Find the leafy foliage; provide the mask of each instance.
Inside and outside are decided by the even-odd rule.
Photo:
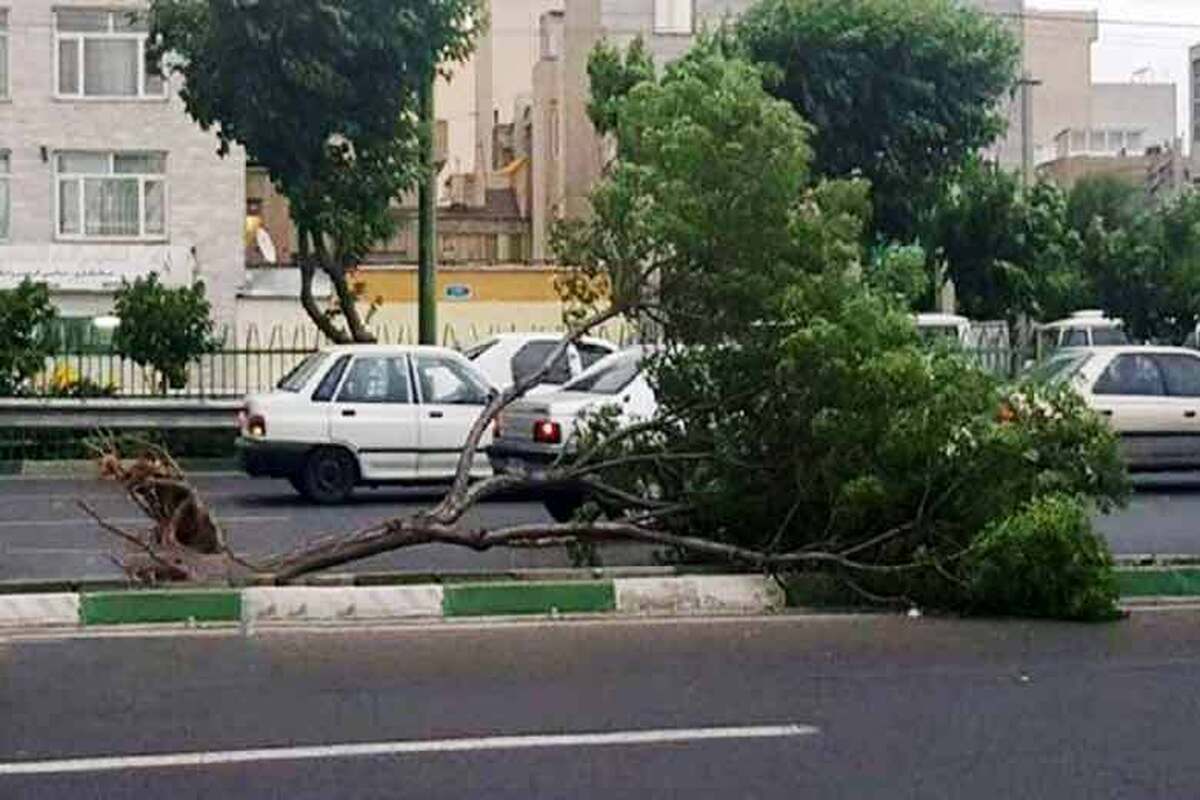
[[[602,134],[614,133],[618,126],[618,110],[623,99],[635,86],[645,81],[654,81],[656,76],[652,56],[647,50],[643,39],[638,35],[623,53],[620,49],[608,42],[602,42],[590,53],[587,67],[590,86],[590,100],[587,109],[590,120],[597,131]]]
[[[51,338],[47,335],[57,315],[45,284],[33,282],[27,278],[13,289],[0,290],[0,396],[11,396],[21,392],[27,380],[44,369],[46,357],[53,353]]]
[[[1067,223],[1067,198],[1060,189],[1042,182],[1026,191],[1017,176],[973,159],[960,171],[934,209],[925,234],[935,258],[944,263],[946,276],[952,278],[963,313],[975,319],[1014,319],[1019,313],[1047,319],[1057,318],[1084,305],[1089,295],[1086,273],[1081,270],[1079,261],[1082,241]]]
[[[169,288],[161,284],[156,273],[129,283],[125,281],[114,297],[115,314],[122,320],[113,337],[113,350],[143,367],[152,367],[161,374],[163,394],[169,388],[182,388],[187,385],[189,364],[202,354],[215,351],[219,344],[213,337],[213,323],[210,317],[211,306],[206,298],[204,283],[198,282],[191,287]]]
[[[439,66],[467,59],[484,16],[478,0],[426,0],[417,4],[380,0],[271,0],[249,3],[234,0],[151,0],[153,56],[185,79],[182,97],[191,116],[204,128],[216,130],[224,153],[233,142],[244,146],[250,159],[264,167],[288,202],[299,233],[298,257],[305,279],[301,298],[310,317],[333,340],[349,338],[323,315],[311,297],[311,273],[319,268],[331,277],[353,339],[370,339],[357,312],[345,273],[359,262],[371,244],[390,235],[394,226],[389,204],[414,185],[422,172],[420,141],[425,132],[419,115],[421,93]]]
[[[980,612],[1089,621],[1112,619],[1120,615],[1117,609],[1118,590],[1112,568],[1112,559],[1106,542],[1093,532],[1088,506],[1075,497],[1062,494],[1052,494],[1033,500],[1019,512],[990,526],[979,538],[969,554],[965,568],[971,600],[975,609]]]
[[[864,176],[874,186],[875,223],[886,238],[911,241],[924,206],[936,195],[942,179],[969,156],[997,139],[1006,124],[999,107],[1015,84],[1019,42],[1001,22],[954,0],[761,0],[738,21],[737,36],[753,59],[774,67],[773,94],[790,102],[815,128],[813,171],[829,177]]]
[[[649,361],[659,405],[658,422],[619,429],[612,414],[597,414],[579,441],[570,466],[615,491],[597,491],[586,513],[639,521],[669,532],[805,561],[815,553],[827,553],[826,568],[869,590],[962,609],[972,604],[964,558],[982,532],[1020,512],[1034,499],[1062,492],[1087,498],[1104,508],[1122,502],[1128,486],[1112,433],[1073,395],[1029,388],[1011,392],[951,350],[928,349],[920,341],[905,303],[917,252],[893,252],[869,258],[863,244],[873,205],[865,181],[807,181],[808,127],[763,91],[760,74],[708,41],[654,82],[639,82],[616,108],[620,157],[594,194],[595,217],[564,235],[566,261],[587,275],[607,278],[621,303],[654,308],[666,348]],[[1025,218],[1027,231],[1041,223]]]

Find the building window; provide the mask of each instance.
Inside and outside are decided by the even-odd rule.
[[[561,121],[559,112],[556,103],[552,102],[548,122],[550,150],[551,157],[557,159],[560,155],[561,148],[560,139],[560,129]]]
[[[7,9],[0,9],[0,98],[9,98],[9,38],[8,34],[9,24],[8,17],[9,13]]]
[[[65,152],[56,154],[57,236],[64,239],[124,239],[161,240],[166,238],[167,194],[165,155],[161,153],[120,153]]]
[[[145,16],[134,12],[80,9],[60,9],[55,12],[55,64],[57,96],[63,98],[90,98],[99,99],[132,98],[163,99],[166,95],[166,80],[146,65],[146,48],[148,25]]]
[[[672,34],[690,34],[694,33],[693,24],[693,0],[655,0],[654,11],[654,32]]]
[[[8,151],[0,150],[0,241],[8,241],[10,229],[10,186],[9,182],[10,164],[10,155]]]

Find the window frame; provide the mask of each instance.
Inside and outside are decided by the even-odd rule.
[[[399,406],[417,405],[414,382],[411,372],[411,360],[408,354],[359,353],[354,355],[343,370],[330,401],[334,405]],[[396,366],[384,363],[389,375],[388,396],[378,399],[368,398],[356,399],[343,397],[353,372],[359,364],[370,360],[388,362],[399,362]],[[406,391],[406,397],[403,401],[392,398],[390,382],[393,368],[402,377]]]
[[[696,9],[694,0],[654,0],[652,28],[654,35],[677,36],[693,36],[696,32]],[[686,29],[675,25],[675,17],[682,14],[682,9],[686,9],[686,13],[688,25]]]
[[[1171,396],[1168,391],[1167,386],[1166,376],[1162,366],[1153,354],[1145,353],[1127,353],[1118,353],[1108,362],[1091,383],[1090,392],[1094,397],[1125,397],[1148,398],[1167,398]],[[1153,366],[1158,378],[1160,392],[1153,393],[1101,390],[1101,383],[1112,369],[1123,359],[1140,359],[1145,359]],[[1119,387],[1125,389],[1129,387]]]
[[[134,12],[138,9],[116,9],[103,7],[55,8],[53,14],[53,45],[52,62],[53,95],[56,100],[76,102],[166,102],[170,96],[170,82],[167,75],[161,75],[163,86],[161,94],[147,92],[147,77],[146,53],[149,31],[117,31],[116,26],[116,14]],[[85,52],[87,40],[106,41],[135,41],[138,48],[137,71],[137,93],[128,95],[95,95],[86,93],[86,73]],[[59,27],[59,15],[60,11],[78,11],[108,14],[107,31],[62,31]],[[78,83],[75,93],[63,93],[61,83],[61,48],[64,41],[76,41],[76,64]]]
[[[0,40],[4,44],[2,57],[0,57],[0,75],[3,79],[0,83],[0,102],[6,102],[11,100],[11,48],[12,40],[10,34],[10,9],[6,6],[0,8]]]
[[[6,196],[6,201],[3,208],[3,216],[0,216],[0,243],[6,243],[10,241],[11,237],[12,209],[11,180],[11,151],[6,148],[0,148],[0,185]]]
[[[411,371],[411,381],[418,405],[447,406],[487,406],[492,388],[484,381],[480,381],[477,375],[473,374],[470,362],[462,363],[451,357],[435,353],[418,353],[410,354],[409,362]],[[474,384],[472,388],[480,389],[482,399],[478,402],[450,402],[426,397],[420,374],[423,361],[435,366],[442,365],[452,372],[461,370],[462,375],[455,376],[465,383]]]
[[[169,240],[170,222],[170,194],[168,156],[167,151],[77,150],[66,149],[53,152],[53,194],[54,232],[56,241],[81,242],[164,242]],[[136,179],[138,183],[138,234],[98,235],[87,233],[85,180],[98,178],[103,179],[125,180]],[[79,223],[79,233],[68,233],[63,231],[62,204],[62,185],[69,180],[78,183]],[[146,187],[149,182],[161,182],[163,192],[162,207],[163,224],[161,232],[150,233],[146,232]],[[66,155],[83,155],[106,156],[110,165],[107,173],[64,172],[60,170],[61,160]],[[116,172],[116,159],[121,156],[155,156],[163,159],[163,169],[161,173]]]

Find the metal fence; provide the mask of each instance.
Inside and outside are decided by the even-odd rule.
[[[29,382],[21,394],[33,397],[85,397],[229,399],[272,388],[306,356],[328,343],[315,328],[299,327],[292,329],[275,328],[263,333],[252,327],[237,335],[224,335],[220,349],[200,357],[189,366],[187,384],[182,388],[162,391],[162,376],[154,369],[141,366],[115,352],[103,341],[76,341],[46,359],[45,368]],[[499,333],[516,331],[553,332],[562,329],[532,326],[513,326],[444,326],[440,340],[444,346],[461,348]],[[416,327],[384,325],[372,329],[377,339],[382,344],[416,344]],[[622,345],[633,343],[636,339],[632,327],[613,325],[594,334]]]

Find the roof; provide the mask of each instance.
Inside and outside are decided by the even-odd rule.
[[[1162,354],[1187,354],[1194,357],[1198,354],[1195,349],[1177,346],[1130,344],[1126,345],[1117,345],[1095,346],[1061,348],[1055,352],[1055,358],[1062,354],[1077,353],[1106,354],[1135,353]]]
[[[486,189],[485,194],[485,202],[482,207],[464,206],[453,206],[440,210],[439,214],[458,219],[517,220],[523,220],[515,191],[509,187],[503,189]]]
[[[916,321],[918,325],[952,325],[954,326],[971,324],[969,319],[960,315],[944,313],[920,313],[916,315]]]
[[[504,332],[484,337],[481,337],[478,341],[500,340],[505,341],[560,341],[566,334],[559,332]],[[611,347],[614,351],[618,349],[616,345],[606,340],[595,337],[584,336],[578,340],[584,343]]]
[[[448,347],[425,345],[384,344],[339,344],[322,347],[321,352],[336,354],[350,353],[373,354],[391,354],[425,352],[435,354],[450,354],[459,355],[457,351]]]

